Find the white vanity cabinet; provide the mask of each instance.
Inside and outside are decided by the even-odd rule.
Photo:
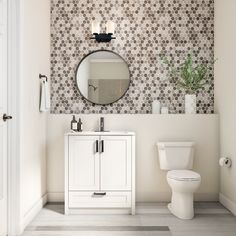
[[[128,213],[135,214],[135,134],[132,132],[82,132],[80,133],[67,133],[65,136],[65,214],[76,213]]]

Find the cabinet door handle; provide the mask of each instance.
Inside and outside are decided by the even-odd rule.
[[[104,140],[101,140],[100,145],[100,153],[103,153],[104,151]]]
[[[95,147],[95,152],[98,153],[99,152],[98,141],[99,140],[96,140]]]
[[[105,196],[106,194],[106,192],[94,192],[93,195],[96,196]]]

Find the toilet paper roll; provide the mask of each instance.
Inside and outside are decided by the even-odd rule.
[[[219,163],[220,166],[222,167],[226,167],[227,168],[231,167],[232,163],[231,159],[226,157],[222,157],[224,158],[220,158]]]

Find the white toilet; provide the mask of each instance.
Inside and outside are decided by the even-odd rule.
[[[193,166],[194,142],[159,142],[157,144],[159,152],[160,169],[164,170],[168,170],[167,175],[167,180],[172,190],[172,198],[171,202],[168,207],[172,214],[179,218],[184,219],[192,219],[194,216],[193,195],[200,185],[201,181],[201,176],[197,173],[191,170]]]

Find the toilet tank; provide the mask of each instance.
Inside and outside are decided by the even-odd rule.
[[[193,165],[194,144],[193,142],[159,142],[157,143],[159,155],[160,168],[163,170],[176,170],[183,169],[187,170],[188,169],[192,169]]]

